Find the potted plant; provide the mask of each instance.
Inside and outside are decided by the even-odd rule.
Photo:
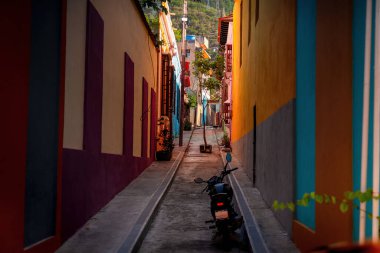
[[[185,119],[184,126],[184,131],[190,131],[192,127],[192,126],[191,122],[187,119]]]
[[[160,134],[158,140],[158,144],[159,148],[156,152],[156,159],[159,161],[167,161],[171,160],[172,155],[172,151],[174,147],[173,139],[171,135],[170,134],[168,129],[163,129]]]
[[[230,148],[230,139],[227,133],[224,133],[222,141],[223,146],[226,148]]]

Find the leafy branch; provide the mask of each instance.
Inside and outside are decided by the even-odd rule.
[[[349,210],[350,206],[360,211],[365,212],[368,218],[371,219],[373,218],[373,214],[364,209],[361,209],[359,204],[354,203],[358,201],[362,203],[368,202],[372,200],[379,200],[380,196],[373,193],[372,189],[368,189],[364,192],[358,191],[345,191],[343,199],[338,199],[336,196],[327,194],[318,194],[314,192],[304,193],[303,197],[295,202],[281,202],[277,200],[273,202],[272,206],[275,211],[287,209],[294,212],[296,206],[301,206],[305,207],[309,206],[310,202],[314,201],[319,204],[326,204],[339,205],[339,209],[342,213],[346,213]],[[380,216],[376,216],[376,219],[380,220]]]

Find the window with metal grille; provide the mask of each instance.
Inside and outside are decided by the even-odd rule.
[[[226,65],[227,65],[226,68],[227,68],[227,72],[232,72],[232,45],[227,45]]]
[[[162,55],[162,89],[161,110],[161,115],[163,116],[167,116],[169,117],[172,111],[172,88],[173,72],[174,68],[170,65],[170,59],[169,55]]]

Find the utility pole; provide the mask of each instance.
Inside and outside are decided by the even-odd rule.
[[[183,129],[184,121],[183,123],[184,115],[184,95],[185,75],[185,70],[186,50],[186,33],[187,13],[187,0],[184,0],[183,10],[182,25],[182,58],[181,69],[182,67],[181,76],[181,100],[180,105],[181,103],[180,124],[179,143],[179,147],[183,145]]]

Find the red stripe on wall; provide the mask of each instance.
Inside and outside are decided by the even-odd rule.
[[[124,114],[123,147],[123,154],[131,158],[133,155],[133,123],[134,101],[134,64],[133,62],[127,53],[125,53],[125,58],[124,85]]]
[[[148,84],[145,79],[146,78],[143,78],[143,82],[142,93],[143,94],[142,101],[142,114],[141,119],[142,123],[141,148],[141,157],[146,159],[147,155],[147,151],[148,147],[147,148],[148,140],[148,135],[147,137],[148,131],[148,119],[149,115],[148,106]]]
[[[16,0],[12,1],[6,1],[1,4],[0,13],[0,29],[3,35],[0,41],[0,47],[3,49],[1,54],[0,73],[1,78],[0,87],[0,112],[1,118],[0,131],[1,135],[0,158],[0,197],[1,201],[0,210],[0,252],[20,252],[23,250],[24,222],[24,204],[26,157],[27,133],[28,97],[29,72],[30,52],[30,39],[31,5],[30,1]]]
[[[101,137],[102,115],[102,104],[103,82],[103,54],[104,32],[104,23],[102,18],[90,1],[88,1],[87,16],[86,45],[85,79],[84,123],[84,149],[96,153],[100,153],[101,149]]]
[[[152,87],[151,89],[151,120],[150,139],[150,159],[151,161],[155,160],[156,140],[156,135],[157,121],[156,94],[156,93]]]

